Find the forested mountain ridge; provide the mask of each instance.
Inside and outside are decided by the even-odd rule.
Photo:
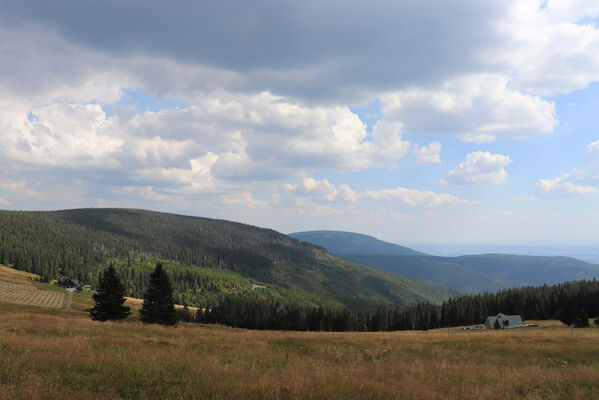
[[[570,257],[553,257],[494,254],[470,255],[455,257],[383,255],[359,254],[340,254],[339,256],[355,262],[385,271],[414,279],[445,286],[458,290],[474,293],[488,291],[493,291],[505,288],[533,285],[556,284],[568,281],[599,278],[599,265],[589,263]]]
[[[356,264],[328,254],[324,248],[301,242],[275,231],[234,222],[132,209],[79,209],[59,211],[0,211],[0,261],[51,279],[63,275],[75,277],[92,284],[96,282],[99,269],[110,261],[115,262],[120,275],[125,279],[130,293],[138,295],[149,272],[149,263],[156,259],[166,260],[176,289],[188,304],[202,306],[208,292],[208,283],[215,275],[232,287],[244,287],[245,292],[250,294],[277,293],[282,299],[291,296],[317,304],[344,306],[357,310],[381,304],[410,304],[422,301],[440,302],[459,293],[453,290],[400,277]],[[266,290],[247,289],[253,284],[264,284]],[[225,293],[231,290],[222,287],[220,292]]]
[[[424,255],[424,253],[419,252],[407,247],[387,242],[382,241],[371,236],[352,232],[323,230],[314,231],[298,232],[289,234],[291,237],[326,248],[331,254],[375,254],[398,255]]]
[[[444,257],[424,254],[403,246],[381,241],[373,237],[357,233],[337,231],[309,231],[289,234],[293,237],[323,247],[333,254],[351,261],[397,275],[450,288],[464,292],[477,293],[527,285],[557,284],[568,281],[599,278],[599,265],[579,260],[571,257],[555,256],[496,254],[465,255],[454,257]]]

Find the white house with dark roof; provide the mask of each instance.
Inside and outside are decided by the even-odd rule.
[[[520,315],[508,315],[500,313],[495,316],[488,316],[487,321],[486,319],[485,325],[487,329],[494,329],[495,323],[497,320],[501,329],[506,329],[520,327],[525,327],[522,319]]]

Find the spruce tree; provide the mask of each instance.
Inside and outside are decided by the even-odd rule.
[[[144,294],[144,299],[140,313],[141,320],[146,323],[157,323],[167,325],[174,325],[177,321],[177,315],[174,306],[172,285],[169,276],[163,268],[162,264],[158,263],[150,278],[149,286]]]
[[[560,319],[561,322],[569,326],[575,322],[578,312],[575,304],[573,299],[569,298],[561,309],[559,313]]]
[[[89,310],[91,318],[98,321],[115,320],[121,320],[126,319],[130,312],[130,308],[122,304],[125,302],[125,288],[116,273],[115,266],[111,263],[103,272],[100,276],[98,290],[92,297],[95,302],[95,306]]]

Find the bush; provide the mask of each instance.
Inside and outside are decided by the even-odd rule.
[[[188,308],[187,306],[184,306],[184,308],[176,310],[177,319],[178,321],[189,322],[194,322],[195,320],[194,316]]]

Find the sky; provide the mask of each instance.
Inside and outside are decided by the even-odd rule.
[[[463,244],[593,246],[599,243],[599,2],[593,0],[413,0],[325,1],[159,1],[0,0],[0,209],[47,210],[92,207],[138,208],[238,221],[285,232],[323,229],[355,231],[400,244],[454,243]]]

